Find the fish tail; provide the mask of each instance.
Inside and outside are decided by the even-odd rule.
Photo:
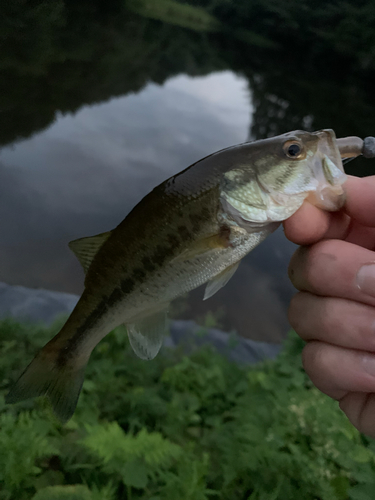
[[[69,339],[65,333],[66,328],[64,328],[38,353],[21,375],[6,397],[5,402],[11,404],[34,397],[43,396],[47,397],[57,418],[63,423],[67,422],[72,416],[75,410],[83,383],[85,370],[89,356],[69,347]]]

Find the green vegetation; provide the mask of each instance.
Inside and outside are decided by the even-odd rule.
[[[203,9],[199,7],[194,7],[187,4],[181,4],[171,0],[127,0],[126,6],[129,10],[148,18],[159,20],[171,24],[198,31],[215,31],[220,28],[220,24],[214,17],[210,15]]]
[[[178,350],[164,353],[150,363],[137,359],[129,349],[124,329],[119,328],[99,344],[90,361],[82,394],[75,416],[65,427],[61,427],[51,416],[44,400],[22,402],[15,407],[5,406],[3,398],[11,382],[39,347],[55,333],[59,324],[48,329],[24,325],[8,320],[0,323],[0,500],[113,500],[117,499],[172,500],[207,500],[211,499],[246,500],[372,500],[375,489],[375,443],[360,435],[349,423],[336,404],[313,388],[302,369],[300,359],[302,344],[295,334],[291,334],[281,355],[274,361],[269,361],[254,367],[240,368],[208,349],[197,351],[188,357]]]
[[[328,2],[324,0],[316,0],[312,2],[308,0],[236,0],[232,1],[224,0],[175,0],[184,4],[198,5],[234,30],[240,30],[244,29],[263,36],[277,44],[279,48],[290,49],[289,57],[290,65],[289,70],[298,70],[301,63],[300,57],[307,59],[314,69],[319,71],[329,58],[334,67],[325,68],[327,72],[336,72],[340,64],[346,62],[346,71],[375,69],[375,6],[373,0],[336,0]]]

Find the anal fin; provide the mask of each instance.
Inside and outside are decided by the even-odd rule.
[[[167,330],[167,324],[168,320],[167,315],[167,307],[161,311],[152,314],[136,322],[127,324],[127,328],[129,340],[132,347],[137,356],[145,360],[151,360],[157,355],[162,345],[164,336]]]
[[[236,271],[238,267],[240,262],[236,262],[238,263],[233,264],[217,275],[208,282],[206,287],[204,296],[203,300],[206,300],[211,297],[219,290],[227,284],[230,279]]]

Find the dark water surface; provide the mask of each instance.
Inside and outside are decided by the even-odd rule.
[[[83,3],[81,10],[67,2],[56,2],[40,14],[30,10],[33,28],[27,29],[23,10],[10,12],[14,20],[26,27],[21,35],[9,22],[0,58],[0,199],[1,230],[0,251],[0,282],[81,294],[84,272],[66,245],[70,240],[106,231],[116,226],[142,197],[163,180],[216,150],[251,139],[256,139],[296,129],[335,128],[337,135],[375,135],[374,101],[367,80],[361,76],[333,73],[330,66],[313,72],[308,61],[302,61],[295,72],[285,49],[275,51],[259,40],[239,41],[232,36],[206,30],[178,18],[159,20],[163,15],[119,9],[117,3],[103,13]],[[177,317],[203,320],[208,310],[216,313],[223,328],[236,330],[246,337],[269,341],[281,340],[288,329],[286,309],[293,292],[285,271],[294,247],[279,230],[246,258],[228,285],[209,300],[202,302],[202,289],[195,291],[175,308]],[[350,164],[352,174],[370,174],[374,166],[358,161]]]

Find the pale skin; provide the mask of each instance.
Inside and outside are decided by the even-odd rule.
[[[285,233],[288,238],[301,246],[292,257],[289,268],[289,275],[293,284],[299,291],[292,300],[289,310],[289,320],[293,328],[307,343],[303,351],[303,365],[308,375],[319,390],[338,401],[341,408],[355,427],[365,434],[375,438],[375,176],[362,179],[349,177],[346,186],[347,200],[342,210],[336,213],[325,212],[306,202],[294,215],[284,222]]]

